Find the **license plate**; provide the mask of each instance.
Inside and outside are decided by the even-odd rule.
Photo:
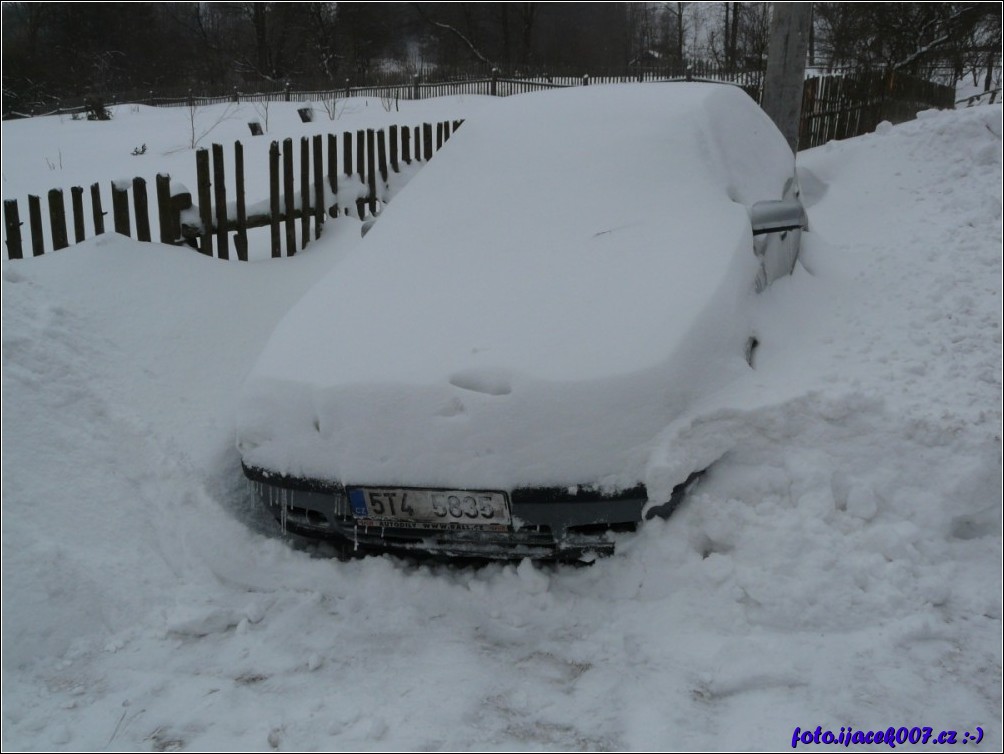
[[[446,529],[467,528],[506,530],[512,522],[507,496],[501,492],[425,489],[383,488],[349,488],[348,493],[353,513],[358,522],[365,525],[390,526],[409,528],[441,528]]]

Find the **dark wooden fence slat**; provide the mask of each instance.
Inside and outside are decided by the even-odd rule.
[[[395,173],[400,172],[398,158],[398,126],[390,125],[388,133],[390,168]]]
[[[112,193],[112,203],[113,219],[115,232],[127,236],[131,236],[131,226],[129,214],[129,208],[128,189],[122,186],[116,182],[112,182],[111,195]]]
[[[198,226],[194,226],[194,236],[192,226],[185,224],[182,219],[182,213],[194,207],[191,192],[185,191],[171,195],[171,227],[176,241],[183,239],[186,244],[192,248],[198,249],[197,241],[200,236]]]
[[[4,216],[6,235],[6,242],[8,253],[8,259],[23,259],[23,254],[21,232],[21,222],[19,216],[18,205],[16,200],[4,200]]]
[[[301,221],[301,248],[306,248],[310,240],[311,199],[310,194],[310,140],[306,137],[301,137],[300,142],[300,199]]]
[[[158,211],[159,233],[160,242],[164,244],[173,244],[181,233],[175,233],[173,214],[171,206],[170,181],[169,175],[160,173],[156,177],[155,182]]]
[[[285,218],[286,256],[293,256],[296,252],[295,219],[294,214],[295,204],[294,185],[293,142],[292,138],[285,138],[283,142],[283,183]]]
[[[313,150],[314,192],[314,239],[320,238],[325,210],[323,174],[323,137],[319,134],[314,136],[312,140]]]
[[[332,195],[332,201],[329,212],[331,217],[338,217],[338,211],[337,197],[338,187],[338,140],[336,135],[328,133],[328,158],[327,162],[329,187]]]
[[[147,189],[145,178],[135,177],[132,183],[134,205],[137,233],[137,240],[141,242],[150,242],[152,237],[150,228]]]
[[[436,124],[436,149],[437,151],[442,148],[443,142],[444,141],[443,124],[441,121]]]
[[[382,129],[377,132],[377,165],[382,183],[384,184],[381,188],[381,196],[382,190],[386,185],[388,178],[388,165],[387,156],[386,133]]]
[[[83,187],[71,187],[71,199],[74,229],[74,243],[80,243],[85,240],[85,227],[83,203]]]
[[[401,129],[401,143],[402,159],[404,163],[410,165],[411,163],[411,130],[408,126]]]
[[[269,155],[270,199],[271,255],[274,259],[281,257],[280,209],[279,150],[278,142],[274,141],[270,144]]]
[[[96,235],[100,235],[105,232],[104,223],[104,214],[102,207],[99,183],[93,183],[90,188],[92,211],[92,218]]]
[[[353,171],[353,147],[352,134],[347,131],[343,133],[342,143],[343,141],[343,172],[347,177],[352,175]]]
[[[356,162],[356,173],[363,184],[366,185],[365,154],[365,130],[356,130],[356,148],[355,152]],[[366,198],[361,198],[356,201],[357,217],[362,219],[365,215]]]
[[[366,183],[365,160],[365,130],[356,130],[356,150],[355,154],[356,158],[356,172],[364,184]]]
[[[28,199],[29,215],[29,223],[31,232],[33,256],[41,256],[44,252],[44,241],[41,212],[40,198],[34,195],[29,195]]]
[[[235,167],[236,220],[236,233],[234,239],[235,250],[239,261],[248,261],[248,247],[244,168],[243,146],[240,141],[235,141],[234,147]]]
[[[212,146],[213,183],[215,198],[215,210],[217,249],[218,257],[225,260],[229,260],[228,217],[223,146],[215,143]]]
[[[359,177],[359,182],[365,186],[366,181],[366,169],[365,162],[366,156],[365,145],[366,133],[363,131],[355,131],[355,175]],[[365,208],[366,204],[366,199],[357,199],[355,202],[355,216],[361,220],[366,214]]]
[[[210,171],[208,149],[200,148],[196,152],[197,183],[198,187],[197,192],[199,207],[199,213],[202,226],[199,249],[204,255],[213,256],[212,234],[213,230]]]
[[[376,164],[375,131],[372,129],[367,129],[366,133],[367,151],[367,166],[366,170],[369,202],[368,202],[370,214],[376,214],[377,208]]]
[[[51,234],[54,250],[59,250],[68,247],[67,231],[66,224],[64,199],[62,190],[58,189],[53,189],[48,192],[48,204]]]
[[[414,159],[419,163],[428,157],[423,154],[422,145],[421,126],[414,126]]]
[[[425,161],[427,161],[431,158],[433,151],[433,138],[432,125],[429,123],[424,123],[422,127],[423,131],[423,156]]]

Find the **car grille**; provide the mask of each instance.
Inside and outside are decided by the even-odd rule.
[[[598,502],[563,490],[515,490],[511,495],[514,519],[521,524],[506,531],[365,525],[354,518],[344,489],[340,484],[280,475],[245,466],[244,470],[256,497],[269,509],[284,529],[298,534],[338,541],[347,554],[362,554],[375,551],[393,551],[464,558],[577,560],[612,553],[614,548],[612,533],[634,530],[646,498],[644,487],[637,487]],[[605,515],[615,512],[615,518],[599,520],[590,517],[590,506],[600,506]]]

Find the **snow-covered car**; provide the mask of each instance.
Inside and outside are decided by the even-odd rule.
[[[632,530],[646,517],[671,510],[678,500],[648,500],[645,472],[655,437],[686,408],[751,368],[756,342],[748,313],[756,297],[772,280],[793,271],[805,216],[797,194],[793,154],[773,123],[741,89],[721,84],[672,83],[568,89],[508,98],[470,119],[386,209],[369,234],[299,301],[278,325],[243,389],[236,442],[256,493],[290,531],[340,540],[352,551],[392,550],[494,558],[584,558],[613,551],[613,532]]]

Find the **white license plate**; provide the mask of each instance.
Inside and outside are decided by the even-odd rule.
[[[503,492],[391,488],[349,488],[348,494],[353,513],[359,523],[414,528],[472,528],[506,530],[512,521],[507,497]]]

